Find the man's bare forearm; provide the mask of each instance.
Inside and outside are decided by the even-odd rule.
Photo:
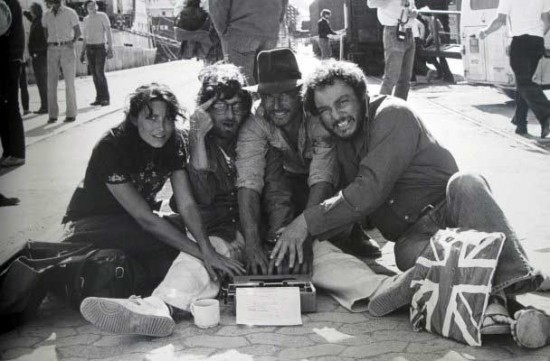
[[[238,191],[238,200],[241,223],[246,245],[259,245],[260,243],[259,225],[260,221],[260,194],[254,190],[242,187]]]

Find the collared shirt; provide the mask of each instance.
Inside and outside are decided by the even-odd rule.
[[[73,40],[74,36],[74,26],[78,26],[79,22],[77,13],[72,9],[63,5],[61,5],[56,15],[50,8],[42,17],[42,24],[48,31],[48,42],[65,42]]]
[[[279,150],[282,156],[283,166],[287,172],[298,174],[309,174],[308,181],[310,186],[319,182],[326,182],[336,185],[337,177],[333,172],[336,162],[334,148],[329,134],[322,126],[319,121],[304,113],[302,122],[298,132],[298,142],[297,149],[292,146],[281,129],[274,125],[266,119],[264,108],[260,105],[257,109],[254,116],[246,120],[240,130],[237,146],[237,186],[252,189],[261,194],[264,184],[264,179],[266,164],[266,155],[270,146]]]
[[[85,17],[83,23],[83,36],[87,44],[91,45],[98,44],[103,44],[107,41],[105,37],[111,26],[110,21],[106,14],[101,12],[97,12],[96,14],[91,14]]]
[[[544,24],[541,17],[542,14],[550,11],[550,0],[529,0],[528,5],[524,2],[516,0],[500,0],[497,12],[499,14],[504,14],[508,16],[508,27],[511,34],[513,36],[529,35],[543,37],[544,35]]]
[[[445,199],[448,179],[459,170],[452,154],[435,140],[416,113],[412,111],[406,102],[392,97],[379,97],[369,102],[369,115],[364,121],[358,135],[349,140],[338,140],[336,144],[342,189],[337,195],[316,206],[309,208],[304,212],[309,232],[313,235],[318,235],[343,225],[353,223],[367,216],[388,240],[395,240],[417,221],[426,206],[438,204]]]
[[[205,170],[197,170],[189,163],[188,169],[192,190],[208,235],[211,236],[217,236],[229,242],[231,242],[236,239],[236,231],[240,229],[240,223],[238,207],[236,180],[235,154],[224,152],[216,143],[208,133],[206,144],[206,150],[209,168]]]
[[[412,18],[408,21],[407,11],[406,7],[401,5],[401,0],[368,0],[367,3],[369,7],[373,8],[377,8],[377,16],[380,23],[385,26],[397,26],[399,18],[402,22],[406,22],[405,27],[412,28],[413,24]],[[414,4],[414,0],[410,0],[410,4],[409,8],[411,9],[415,8]]]

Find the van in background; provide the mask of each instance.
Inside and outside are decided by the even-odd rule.
[[[511,98],[515,98],[515,78],[509,63],[508,49],[511,42],[511,36],[506,27],[502,27],[496,32],[482,40],[477,37],[477,33],[491,23],[497,13],[499,0],[462,0],[461,7],[461,34],[463,47],[462,54],[465,80],[469,83],[492,85],[499,88]],[[543,57],[534,76],[533,80],[544,87],[550,89],[550,59]],[[550,31],[545,37],[545,47],[550,49]]]

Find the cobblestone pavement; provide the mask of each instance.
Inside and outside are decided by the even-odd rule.
[[[235,316],[228,307],[223,306],[220,326],[206,330],[195,327],[190,316],[180,319],[172,336],[163,338],[112,335],[104,333],[89,324],[75,311],[64,307],[52,300],[47,300],[34,320],[15,330],[0,335],[0,359],[11,360],[313,360],[393,360],[397,361],[444,360],[505,360],[550,361],[550,347],[532,351],[519,349],[509,336],[485,336],[482,347],[471,347],[424,332],[414,333],[409,324],[407,310],[382,318],[374,318],[365,313],[349,313],[329,297],[318,292],[318,312],[303,315],[303,325],[290,327],[256,327],[235,325]],[[483,173],[488,179],[497,198],[519,234],[530,257],[538,267],[550,273],[550,210],[545,200],[550,199],[550,180],[549,153],[530,140],[502,133],[514,133],[508,122],[511,108],[499,105],[499,113],[485,111],[479,107],[472,109],[468,102],[473,100],[488,104],[501,104],[503,97],[494,90],[458,85],[450,87],[442,86],[413,90],[409,101],[420,114],[435,137],[453,152],[462,169]],[[51,135],[48,127],[39,126],[27,130],[49,138],[30,145],[26,166],[1,175],[0,191],[20,196],[22,204],[11,209],[0,209],[0,228],[5,232],[6,220],[26,220],[14,226],[10,224],[10,238],[27,239],[43,231],[44,227],[58,222],[75,185],[82,176],[89,152],[99,135],[122,118],[123,95],[111,103],[119,107],[111,112],[93,109],[80,118],[75,125],[60,125],[60,130]],[[196,73],[181,74],[181,68],[198,70],[196,63],[183,64],[177,63],[107,74],[116,94],[127,94],[126,88],[133,89],[136,82],[154,79],[169,83],[190,108],[193,99],[188,95],[196,93]],[[385,268],[395,268],[391,246],[375,236],[383,246],[383,257],[377,262]],[[335,330],[343,337],[340,341],[332,341],[322,336],[324,328]],[[90,78],[78,79],[78,89],[91,86]],[[369,84],[370,93],[377,94],[377,84]],[[302,68],[310,67],[309,60],[301,59]],[[489,122],[492,127],[484,126],[484,121]],[[2,234],[2,248],[6,245]]]
[[[223,306],[220,324],[216,327],[207,330],[196,328],[189,317],[179,321],[173,334],[167,338],[109,335],[88,324],[76,311],[60,307],[52,302],[41,309],[39,317],[22,328],[0,336],[0,347],[3,359],[32,360],[125,360],[129,361],[146,360],[254,360],[259,361],[282,360],[338,360],[342,361],[361,360],[427,361],[434,360],[505,360],[550,361],[550,352],[548,348],[535,351],[522,350],[514,345],[509,336],[485,338],[483,347],[470,347],[424,332],[416,333],[411,330],[406,312],[382,318],[374,318],[365,313],[349,313],[328,296],[322,295],[318,297],[318,312],[302,316],[303,325],[288,327],[256,327],[235,325],[235,316],[228,306]],[[326,328],[335,330],[348,337],[343,341],[330,342],[317,332]]]

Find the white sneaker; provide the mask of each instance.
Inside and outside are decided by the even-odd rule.
[[[159,337],[169,336],[175,328],[175,323],[170,315],[169,308],[163,301],[156,297],[150,297],[143,299],[133,296],[128,299],[103,298],[89,297],[83,300],[80,306],[80,311],[84,318],[97,327],[106,331],[118,334],[134,334]]]

